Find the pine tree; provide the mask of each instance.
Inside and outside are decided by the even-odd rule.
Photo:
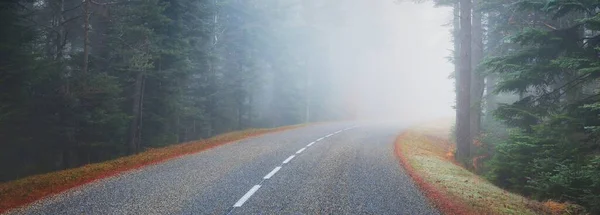
[[[496,53],[490,56],[484,66],[492,72],[499,80],[494,87],[496,93],[511,93],[520,96],[519,101],[500,104],[495,112],[496,117],[513,129],[509,137],[495,146],[496,150],[489,164],[488,177],[498,184],[513,190],[542,199],[555,199],[574,202],[588,207],[592,213],[597,213],[600,209],[594,204],[600,200],[599,183],[598,155],[595,151],[598,147],[595,127],[598,122],[597,95],[598,63],[597,16],[597,3],[584,1],[570,2],[551,1],[545,2],[521,1],[511,5],[496,6],[492,9],[500,12],[515,11],[509,17],[498,16],[494,25],[495,31],[510,36],[499,44],[492,40],[490,44],[497,44]]]
[[[462,0],[459,2],[460,14],[460,45],[459,70],[457,76],[457,108],[456,129],[457,159],[466,160],[470,157],[470,146],[472,141],[470,131],[470,116],[471,98],[470,94],[471,80],[471,42],[471,0]]]

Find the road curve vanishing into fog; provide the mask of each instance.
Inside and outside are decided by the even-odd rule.
[[[326,123],[294,129],[239,141],[212,149],[89,184],[10,212],[10,214],[411,214],[439,214],[427,201],[400,166],[393,152],[393,141],[402,127],[367,125],[348,123]]]

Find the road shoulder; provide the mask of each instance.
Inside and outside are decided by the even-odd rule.
[[[530,209],[532,202],[521,196],[503,190],[456,164],[453,160],[453,145],[448,139],[450,133],[451,122],[440,121],[425,124],[409,129],[398,136],[395,143],[395,151],[402,165],[421,190],[436,207],[445,214],[537,214]]]

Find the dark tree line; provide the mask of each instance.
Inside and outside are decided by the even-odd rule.
[[[549,199],[572,202],[585,206],[594,214],[600,212],[600,116],[600,1],[594,0],[460,0],[456,1],[437,1],[439,5],[454,6],[454,55],[457,96],[457,115],[456,132],[457,156],[466,166],[483,175],[500,186],[540,200]]]
[[[332,111],[331,104],[337,102],[326,85],[319,84],[327,81],[327,52],[320,50],[325,45],[319,38],[331,24],[315,18],[314,14],[336,13],[335,2],[304,1],[241,0],[7,0],[0,2],[0,120],[0,181],[15,179],[29,175],[80,166],[142,151],[146,148],[178,143],[210,137],[221,133],[253,127],[271,127],[339,118],[348,115],[339,110]],[[349,14],[340,13],[340,19]]]

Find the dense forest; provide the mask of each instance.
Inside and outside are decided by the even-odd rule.
[[[377,25],[376,10],[366,6],[377,2],[364,0],[107,0],[2,0],[0,4],[0,154],[0,182],[107,160],[138,153],[149,148],[208,138],[222,133],[249,128],[282,126],[301,123],[353,118],[354,114],[353,83],[338,82],[339,74],[352,75],[353,71],[378,67],[359,62],[378,62],[378,50],[386,50],[389,38],[383,25]],[[584,206],[594,215],[600,211],[600,0],[435,0],[437,6],[453,8],[452,26],[454,74],[456,93],[456,158],[467,167],[501,187],[535,199],[566,201]]]
[[[330,48],[342,45],[329,30],[344,28],[344,19],[353,15],[340,6],[342,1],[206,0],[8,0],[0,2],[0,137],[0,182],[30,175],[75,167],[140,152],[148,148],[206,138],[222,133],[253,127],[273,127],[301,123],[347,118],[352,116],[352,108],[345,105],[344,97],[335,95],[328,72],[337,69],[328,62],[332,60]],[[335,14],[338,19],[321,19],[323,14]]]
[[[453,31],[455,47],[454,54],[457,101],[457,121],[455,130],[457,147],[456,155],[466,166],[483,175],[499,186],[535,199],[544,200],[550,199],[575,203],[587,207],[592,214],[600,213],[600,93],[600,1],[588,0],[460,0],[437,2],[440,6],[452,6],[454,11]]]

